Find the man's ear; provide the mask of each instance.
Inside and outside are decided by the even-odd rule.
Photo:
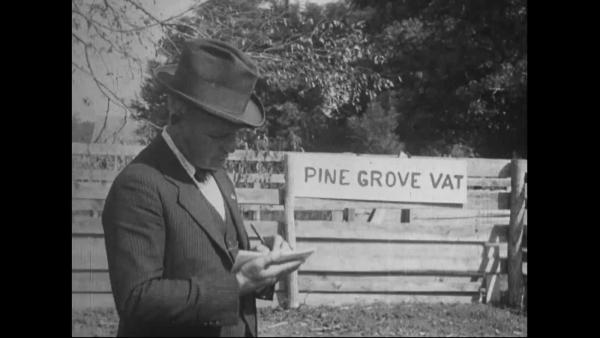
[[[169,114],[169,123],[172,124],[176,124],[177,121],[181,119],[183,113],[182,109],[184,108],[181,101],[173,97],[173,95],[168,95],[167,98],[167,106]]]

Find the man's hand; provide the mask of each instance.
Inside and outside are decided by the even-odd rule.
[[[273,255],[277,255],[274,257],[279,257],[279,253],[288,253],[292,251],[292,250],[288,242],[283,239],[279,234],[274,236],[270,236],[265,238],[266,246],[262,244],[258,244],[253,250],[265,253],[272,252]]]
[[[291,249],[288,243],[280,236],[276,235],[268,240],[267,245],[271,246],[272,250],[260,243],[255,249],[257,251],[267,253],[266,255],[253,259],[244,264],[236,274],[237,281],[240,287],[241,296],[271,285],[275,283],[282,277],[296,270],[304,261],[302,260],[289,262],[281,264],[272,264],[276,259],[280,257],[281,253],[290,252]]]

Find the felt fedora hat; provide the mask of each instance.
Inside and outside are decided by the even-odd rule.
[[[155,78],[171,92],[200,107],[214,115],[237,124],[253,127],[260,127],[265,122],[265,114],[263,106],[257,96],[253,93],[254,87],[259,76],[258,68],[249,57],[229,44],[216,40],[198,39],[185,42],[178,65],[168,65],[157,67],[153,72]]]

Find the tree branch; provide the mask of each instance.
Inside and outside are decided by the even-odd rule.
[[[95,140],[94,139],[94,143],[98,143],[98,142],[100,139],[100,137],[104,131],[106,127],[109,114],[109,110],[111,99],[109,98],[107,98],[107,106],[105,114],[105,118],[103,124],[103,125]]]
[[[72,61],[72,65],[85,74],[91,77],[103,95],[108,98],[112,97],[112,101],[125,110],[130,113],[129,107],[124,103],[120,97],[113,92],[110,88],[97,78],[92,69],[86,70],[81,66]],[[88,63],[88,67],[90,67],[89,58],[87,55],[87,49],[84,49],[86,55],[86,59]]]

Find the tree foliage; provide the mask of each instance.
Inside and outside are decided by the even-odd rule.
[[[185,39],[203,37],[226,41],[246,52],[257,62],[262,75],[255,88],[267,111],[267,124],[262,128],[244,131],[240,147],[288,150],[394,153],[404,146],[411,154],[507,157],[515,150],[526,157],[526,112],[527,51],[526,0],[473,1],[459,0],[352,1],[329,4],[322,6],[308,4],[304,10],[295,5],[285,6],[278,1],[258,1],[214,0],[201,4],[192,16],[178,20],[161,43],[171,64],[177,62],[178,50]],[[147,119],[159,125],[166,123],[165,92],[154,81],[148,79],[135,106],[138,118]],[[154,132],[147,129],[139,131],[150,138]],[[151,61],[149,69],[159,64]]]
[[[414,152],[438,154],[447,153],[453,144],[466,144],[476,149],[481,156],[510,156],[513,150],[526,157],[527,71],[527,9],[525,0],[428,0],[382,1],[376,2],[356,0],[354,4],[356,8],[372,10],[374,14],[367,20],[366,31],[370,33],[386,58],[381,69],[384,74],[394,74],[403,80],[396,88],[399,97],[397,109],[401,113],[398,134]]]

